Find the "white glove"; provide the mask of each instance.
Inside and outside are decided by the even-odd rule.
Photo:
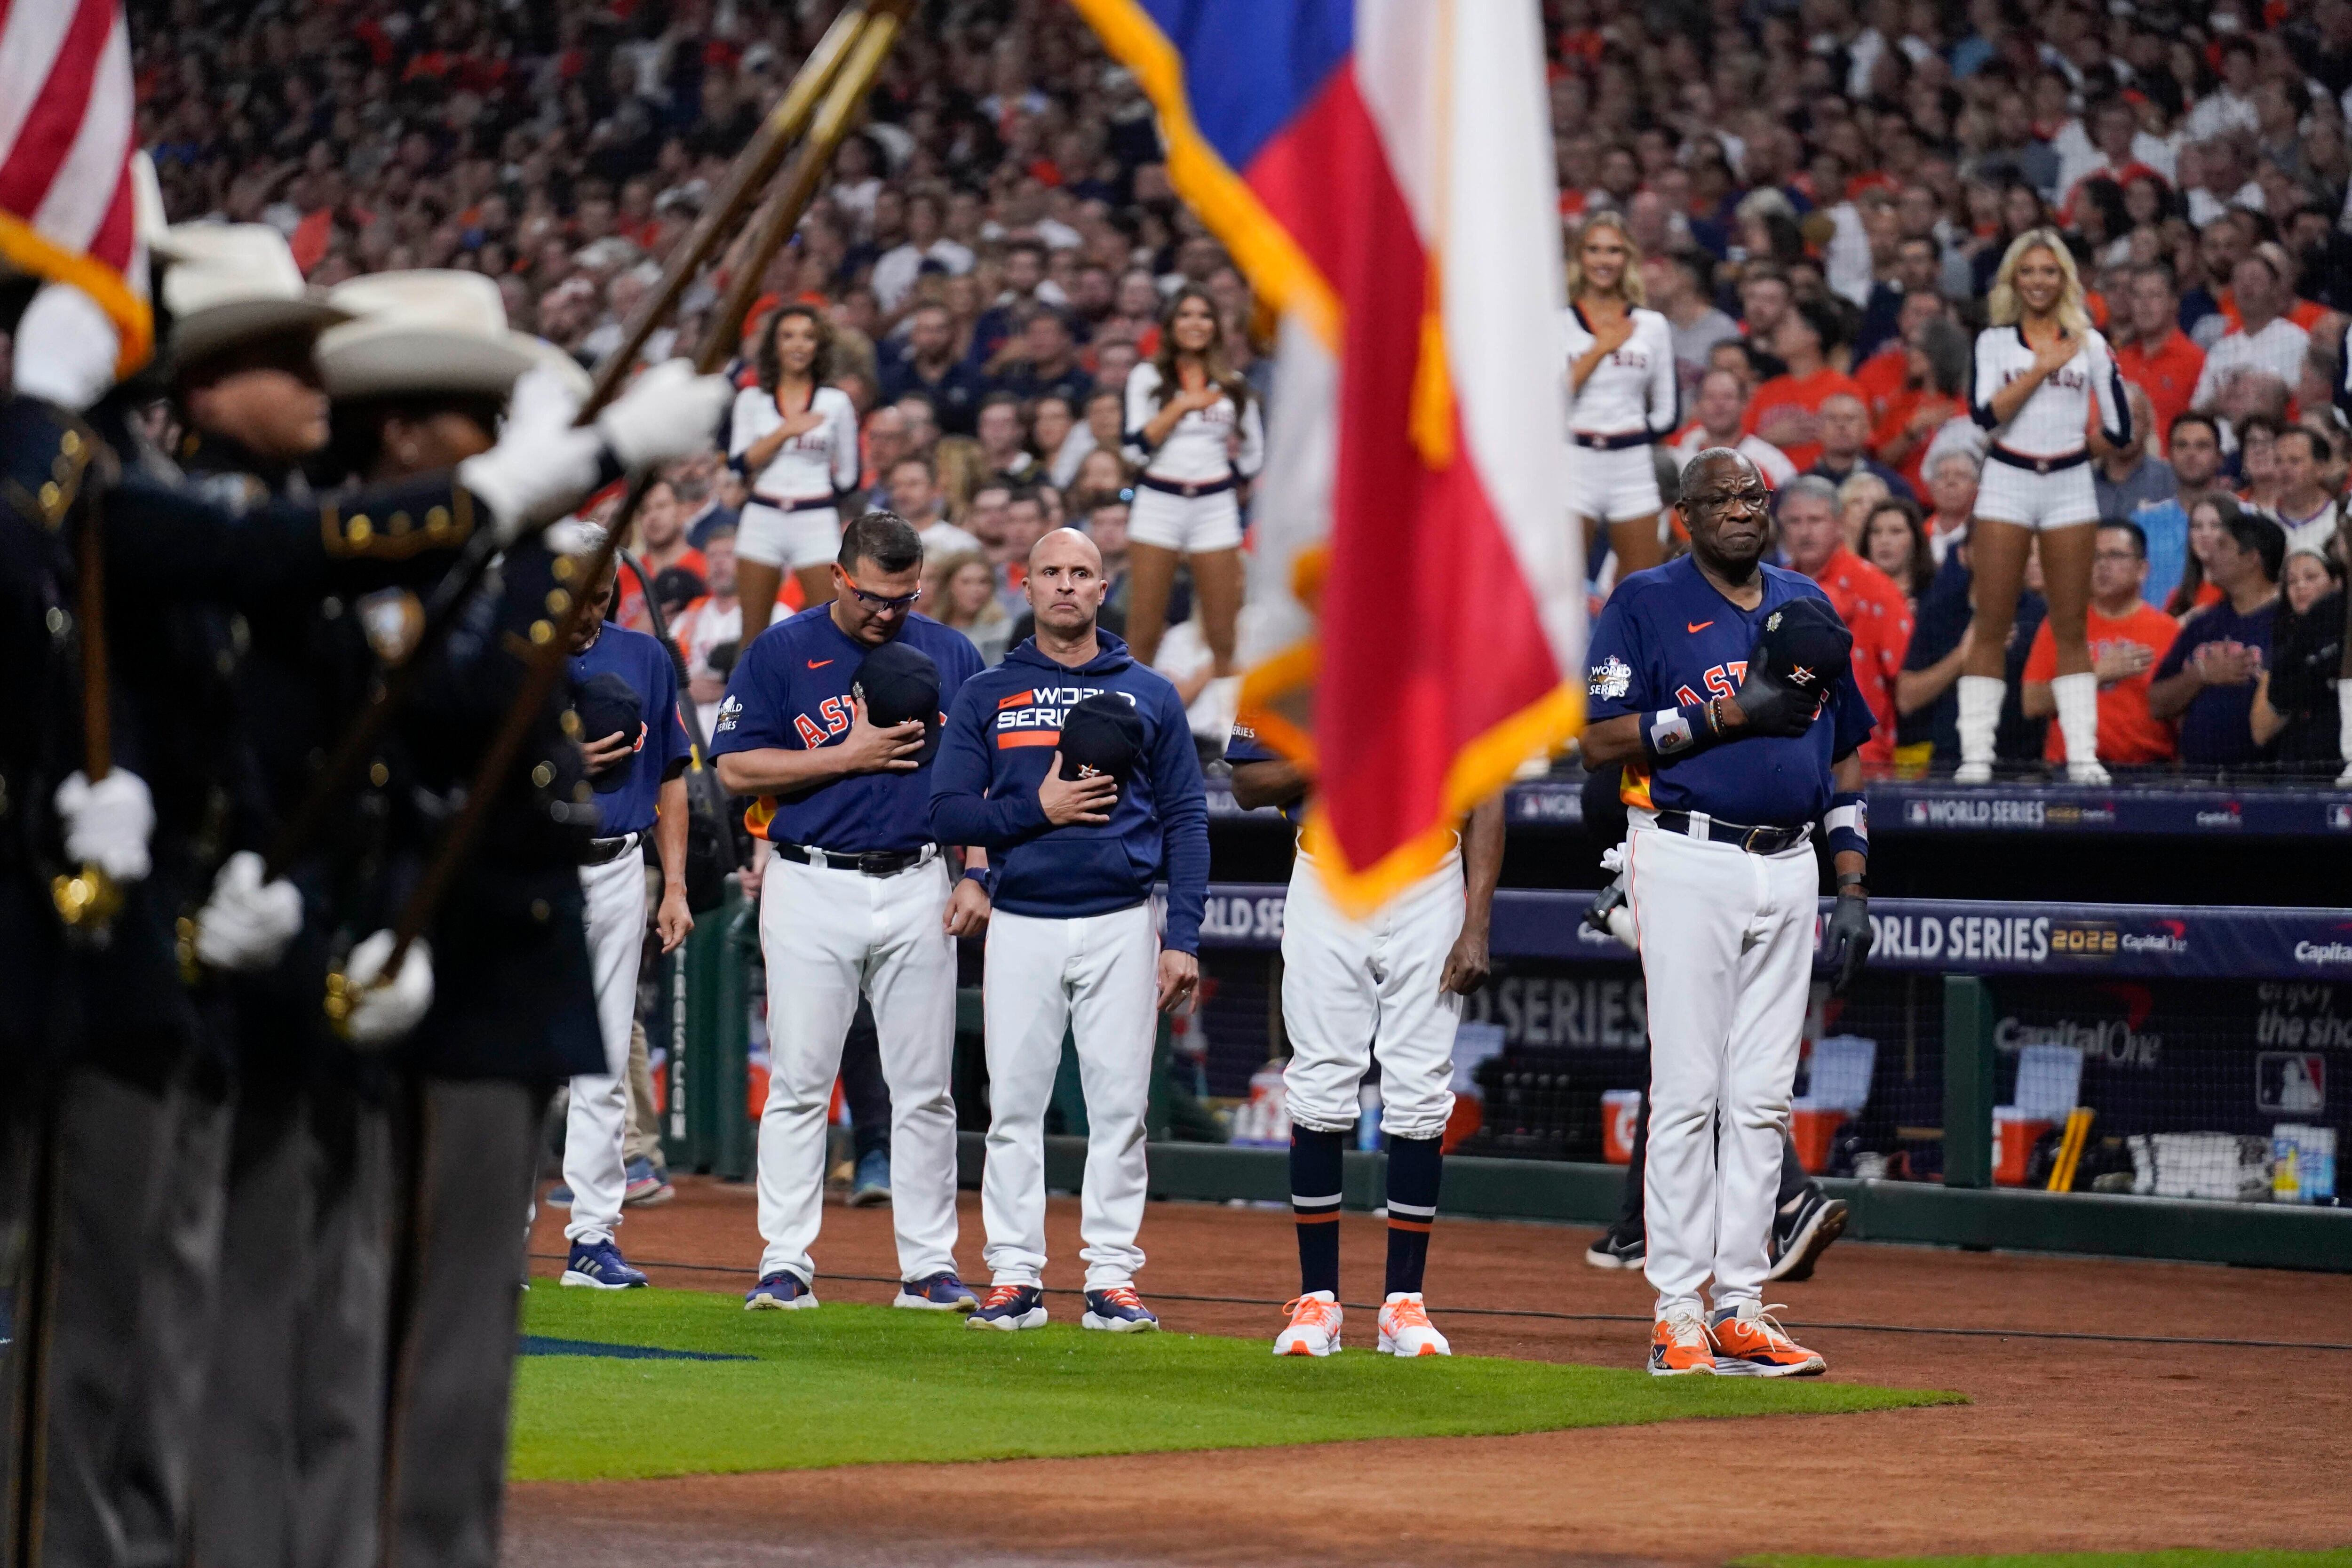
[[[351,953],[343,972],[355,1001],[344,1022],[344,1032],[354,1044],[370,1050],[389,1046],[412,1031],[431,1008],[435,993],[429,945],[421,938],[409,945],[397,975],[386,985],[373,984],[395,942],[393,931],[381,929],[360,942]]]
[[[527,527],[563,512],[594,488],[602,446],[594,429],[573,426],[581,404],[576,392],[548,367],[533,367],[516,380],[498,444],[488,451],[465,459],[457,468],[457,481],[484,502],[494,515],[496,538],[502,546],[512,542]]]
[[[722,375],[698,375],[689,362],[677,358],[657,363],[645,372],[600,415],[595,426],[622,465],[632,470],[691,456],[712,445],[720,422],[733,398],[735,390]]]
[[[605,531],[601,526],[590,523],[575,517],[565,517],[549,525],[541,537],[548,551],[554,555],[567,557],[584,557],[593,552],[604,542]]]
[[[252,851],[241,851],[231,856],[217,877],[209,899],[199,913],[196,954],[205,966],[228,973],[253,973],[274,967],[303,923],[303,903],[299,890],[284,878],[263,884],[261,858]]]
[[[18,393],[47,400],[78,414],[87,410],[114,385],[121,341],[113,322],[89,295],[68,284],[50,282],[38,290],[22,314],[14,340],[14,386]]]
[[[94,865],[119,884],[143,879],[151,869],[149,844],[156,822],[149,788],[139,776],[117,767],[93,785],[79,770],[61,783],[53,800],[65,826],[64,845],[68,858],[78,866]]]

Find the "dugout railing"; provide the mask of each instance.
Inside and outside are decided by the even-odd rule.
[[[1867,1102],[1828,1140],[1810,1140],[1832,1191],[1854,1205],[1851,1234],[1864,1238],[2352,1270],[2352,1210],[2331,1199],[2279,1202],[2274,1131],[2282,1123],[2324,1131],[2341,1147],[2352,1093],[2352,910],[1998,904],[1890,899],[1873,901],[1880,950],[1854,997],[1832,1005],[1820,986],[1808,1036],[1874,1038],[1879,1063]],[[1467,1009],[1470,1022],[1502,1026],[1502,1047],[1475,1069],[1483,1121],[1448,1160],[1444,1203],[1456,1214],[1597,1224],[1615,1215],[1624,1172],[1604,1159],[1603,1096],[1644,1081],[1639,968],[1631,952],[1580,926],[1581,894],[1507,889],[1496,897],[1494,982]],[[1204,997],[1194,1025],[1206,1050],[1172,1061],[1164,1028],[1152,1108],[1151,1187],[1165,1198],[1282,1203],[1287,1193],[1284,1152],[1171,1139],[1195,1090],[1229,1102],[1280,1052],[1278,985],[1284,888],[1223,883],[1213,888],[1203,931]],[[664,1125],[674,1167],[741,1180],[751,1174],[760,977],[754,907],[731,895],[663,969]],[[1996,1161],[1996,1112],[2021,1094],[2030,1047],[2081,1054],[2080,1101],[2090,1113],[2063,1191],[2048,1190],[2066,1139],[2055,1119],[2035,1129],[2027,1157]],[[964,994],[956,1082],[968,1179],[976,1181],[985,1110],[976,991]],[[2231,1190],[2231,1197],[2171,1197],[2145,1166],[2162,1147],[2179,1191],[2182,1148],[2203,1191]],[[1049,1140],[1048,1183],[1075,1191],[1084,1162],[1082,1138]],[[1370,1209],[1380,1202],[1380,1154],[1349,1155],[1349,1203]],[[1084,1130],[1074,1080],[1058,1099],[1057,1125]],[[965,953],[966,980],[977,980],[977,951]]]

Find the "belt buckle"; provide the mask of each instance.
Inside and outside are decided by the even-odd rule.
[[[1768,852],[1759,847],[1761,837],[1777,830],[1759,826],[1751,827],[1743,835],[1740,845],[1743,851],[1752,854],[1763,854]]]
[[[2052,471],[2052,460],[2046,458],[2036,458],[2034,467],[2038,475],[2045,477]]]

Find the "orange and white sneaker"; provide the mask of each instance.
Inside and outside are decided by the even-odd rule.
[[[1716,1345],[1715,1372],[1727,1375],[1773,1377],[1812,1375],[1825,1372],[1826,1361],[1821,1354],[1796,1344],[1769,1314],[1777,1309],[1749,1300],[1715,1316],[1710,1331]]]
[[[1378,1352],[1402,1357],[1450,1356],[1450,1345],[1444,1336],[1433,1327],[1426,1314],[1421,1292],[1389,1294],[1378,1315]]]
[[[1327,1356],[1340,1352],[1343,1310],[1331,1291],[1318,1291],[1301,1295],[1284,1307],[1290,1319],[1288,1326],[1276,1336],[1272,1352],[1277,1355]]]
[[[1671,1376],[1716,1373],[1719,1369],[1713,1342],[1696,1307],[1683,1307],[1671,1310],[1654,1321],[1647,1367],[1653,1376]]]

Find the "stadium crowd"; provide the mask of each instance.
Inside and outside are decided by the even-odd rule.
[[[2091,613],[2105,761],[2204,769],[2303,763],[2334,773],[2344,565],[2338,531],[2352,441],[2333,409],[2352,293],[2352,1],[1801,0],[1796,5],[1545,0],[1564,244],[1594,212],[1621,214],[1645,300],[1671,327],[1679,427],[1654,453],[1662,479],[1702,447],[1738,445],[1780,490],[1784,558],[1822,579],[1856,627],[1865,688],[1893,725],[1874,761],[1914,767],[1955,756],[1954,697],[1970,615],[1967,533],[1986,443],[1970,412],[1970,347],[1995,269],[2015,237],[2046,225],[2063,231],[2129,393],[2136,439],[2096,462],[2100,529]],[[825,372],[856,419],[854,495],[906,515],[927,542],[926,608],[996,658],[1021,636],[1020,564],[1040,531],[1076,521],[1099,542],[1142,651],[1177,677],[1205,737],[1228,720],[1236,613],[1223,550],[1129,539],[1151,454],[1129,393],[1139,366],[1165,379],[1189,353],[1253,420],[1275,388],[1267,327],[1233,261],[1171,190],[1149,102],[1069,8],[1052,0],[936,0],[920,7],[824,192],[766,279],[739,378],[755,384],[774,311],[813,306]],[[139,110],[172,215],[272,223],[318,285],[375,270],[450,266],[494,277],[511,321],[593,363],[604,353],[830,16],[831,5],[768,0],[461,0],[247,7],[190,0],[140,0]],[[687,651],[691,699],[709,712],[743,631],[736,540],[752,480],[718,447],[657,488],[636,528],[652,595],[625,585],[623,620],[661,625]],[[2049,693],[2050,642],[2030,594],[2011,639],[2003,759],[2062,758]],[[661,357],[697,342],[729,265],[723,259],[646,352]],[[1214,318],[1205,349],[1177,348],[1171,325],[1197,299]],[[1247,479],[1240,416],[1227,449]]]

